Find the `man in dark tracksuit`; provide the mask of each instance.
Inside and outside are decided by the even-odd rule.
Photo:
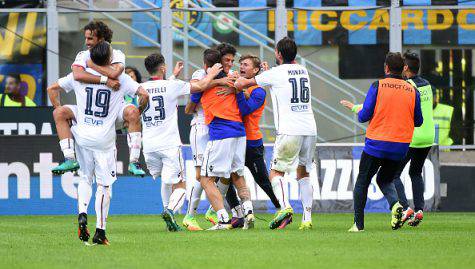
[[[422,126],[415,128],[412,140],[407,154],[401,163],[395,177],[394,182],[401,204],[404,208],[402,219],[403,223],[407,221],[410,226],[416,226],[423,220],[424,198],[424,183],[422,175],[423,166],[429,152],[434,142],[435,134],[435,130],[433,116],[433,100],[435,91],[428,81],[417,75],[420,67],[420,60],[418,55],[412,52],[406,52],[404,55],[405,65],[403,73],[409,83],[415,87],[419,91],[421,98],[421,109],[424,119]],[[400,177],[406,165],[410,160],[409,173],[412,184],[414,206],[414,210],[410,208],[405,193],[405,189]]]
[[[246,148],[245,165],[250,171],[253,176],[255,181],[264,191],[269,197],[276,208],[279,209],[280,205],[273,191],[269,178],[266,164],[264,160],[264,149],[262,137],[263,137],[259,127],[259,122],[264,110],[266,95],[266,91],[258,86],[254,86],[249,88],[244,92],[237,93],[237,98],[238,106],[243,117],[246,133]],[[259,73],[261,63],[258,57],[250,55],[245,55],[240,58],[240,75],[250,79]],[[234,188],[229,188],[226,197],[228,203],[231,208],[236,208],[239,204]],[[230,221],[234,228],[243,226],[243,219],[234,218]]]
[[[412,139],[414,128],[422,125],[423,121],[421,109],[419,92],[410,84],[403,79],[401,75],[404,65],[404,60],[400,53],[390,53],[385,58],[385,68],[386,78],[372,84],[365,99],[363,107],[358,113],[358,121],[363,122],[370,121],[366,132],[365,145],[361,158],[357,180],[354,190],[354,225],[350,228],[350,232],[364,231],[364,209],[366,204],[368,188],[374,175],[377,173],[376,182],[389,203],[392,215],[391,225],[394,230],[402,226],[402,216],[403,208],[398,201],[398,197],[393,181],[401,160],[405,157]],[[354,109],[352,104],[349,108]]]

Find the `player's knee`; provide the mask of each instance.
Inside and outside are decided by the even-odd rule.
[[[124,117],[125,121],[130,122],[136,122],[140,120],[140,113],[138,109],[134,106],[127,106],[127,107],[124,111]]]
[[[298,166],[296,176],[297,176],[297,180],[307,177],[309,177],[309,173],[306,171],[306,167],[304,166]]]
[[[112,198],[112,190],[111,186],[108,186],[98,185],[96,190],[99,195],[103,195],[108,197],[111,198]]]
[[[229,178],[220,178],[219,181],[220,179],[221,183],[228,185],[231,183],[231,179]]]
[[[69,119],[69,115],[68,110],[66,107],[58,107],[54,109],[53,113],[53,117],[56,121],[63,120],[67,120]]]

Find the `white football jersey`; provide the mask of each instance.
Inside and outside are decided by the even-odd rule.
[[[204,113],[201,103],[201,102],[197,104],[195,114],[194,112],[193,117],[190,125],[192,126],[196,124],[205,124],[205,120]],[[200,70],[196,70],[192,75],[191,80],[199,80],[203,79],[206,75],[206,73],[204,69],[198,69]]]
[[[258,85],[263,87],[270,86],[273,108],[275,126],[278,134],[295,135],[317,135],[316,123],[312,109],[311,98],[311,87],[307,69],[299,64],[282,64],[256,76],[255,79]]]
[[[67,92],[74,91],[76,98],[77,107],[76,124],[72,126],[71,130],[78,145],[87,149],[102,151],[109,150],[115,147],[116,132],[115,131],[115,123],[124,102],[124,96],[127,95],[135,96],[140,85],[129,76],[125,74],[119,75],[119,81],[121,85],[119,90],[115,91],[105,85],[97,84],[87,84],[75,81],[72,72],[69,75],[58,80],[58,84]],[[87,69],[86,71],[93,74],[99,74],[91,69]]]
[[[149,104],[142,114],[143,153],[148,153],[162,150],[181,145],[181,141],[178,126],[178,116],[177,109],[179,96],[190,94],[191,83],[180,80],[151,80],[141,84],[144,89],[148,92],[150,97]]]
[[[87,62],[90,58],[90,51],[88,50],[84,50],[86,51],[81,51],[77,54],[74,62],[71,66],[82,66],[85,70],[87,67]],[[113,49],[112,62],[112,64],[119,63],[120,63],[125,66],[125,56],[123,52],[119,50]]]

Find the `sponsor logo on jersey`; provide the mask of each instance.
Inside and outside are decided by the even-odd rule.
[[[89,125],[93,125],[98,126],[103,125],[103,120],[97,120],[93,118],[89,117],[85,117],[84,122],[85,123]]]

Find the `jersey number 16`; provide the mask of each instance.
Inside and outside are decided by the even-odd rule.
[[[308,79],[304,77],[303,77],[299,79],[299,84],[296,78],[289,78],[289,82],[291,83],[292,87],[292,92],[291,103],[307,103],[309,102],[310,94],[309,88],[307,84],[308,84]],[[300,87],[300,99],[299,96],[299,85]]]

